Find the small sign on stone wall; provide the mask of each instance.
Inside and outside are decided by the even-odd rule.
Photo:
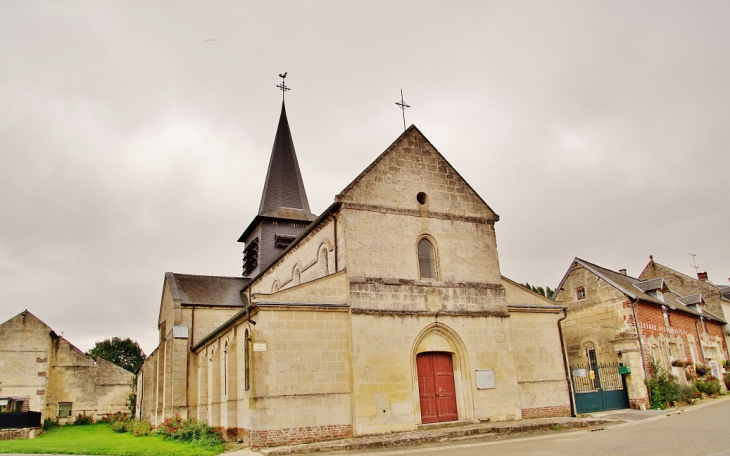
[[[586,369],[582,368],[578,369],[573,369],[573,376],[582,378],[586,377]]]
[[[256,352],[265,352],[267,348],[266,347],[266,343],[254,343],[253,346],[253,351]]]
[[[492,389],[496,388],[495,380],[494,371],[493,369],[489,369],[485,370],[476,370],[477,386],[477,390],[486,389]]]

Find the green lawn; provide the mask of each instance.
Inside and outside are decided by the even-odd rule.
[[[161,456],[165,455],[198,456],[217,455],[226,449],[222,446],[214,450],[176,441],[164,440],[159,436],[135,437],[127,433],[114,433],[106,423],[82,426],[64,426],[44,433],[35,439],[25,440],[0,441],[0,453],[43,453],[66,454],[115,455]]]

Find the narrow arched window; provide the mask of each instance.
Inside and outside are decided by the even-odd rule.
[[[249,346],[251,342],[249,339],[249,331],[246,329],[244,337],[244,390],[249,392],[250,388],[250,355]]]
[[[434,249],[431,243],[426,239],[421,239],[418,243],[418,254],[420,270],[420,278],[436,278]]]
[[[581,300],[586,298],[586,295],[584,287],[580,286],[576,289],[576,295],[578,300]]]

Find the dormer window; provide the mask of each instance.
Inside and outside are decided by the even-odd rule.
[[[579,286],[576,290],[576,296],[578,300],[581,300],[586,298],[585,288],[583,286]]]
[[[418,255],[420,271],[420,278],[423,279],[425,278],[432,279],[436,278],[434,249],[431,243],[426,239],[421,239],[418,243]]]

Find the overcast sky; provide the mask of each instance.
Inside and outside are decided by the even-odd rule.
[[[156,322],[165,272],[236,276],[241,272],[242,244],[235,242],[257,211],[280,108],[279,73],[288,72],[287,112],[312,212],[318,213],[404,130],[397,102],[404,91],[408,124],[414,123],[501,217],[496,227],[502,273],[516,281],[555,287],[576,256],[611,269],[628,268],[630,275],[638,276],[652,253],[656,261],[693,276],[691,252],[714,283],[728,284],[730,164],[730,2],[449,1],[287,2],[144,1],[44,2],[0,0],[0,322],[28,309],[85,351],[104,338],[116,336],[136,338],[149,355],[157,340]]]

